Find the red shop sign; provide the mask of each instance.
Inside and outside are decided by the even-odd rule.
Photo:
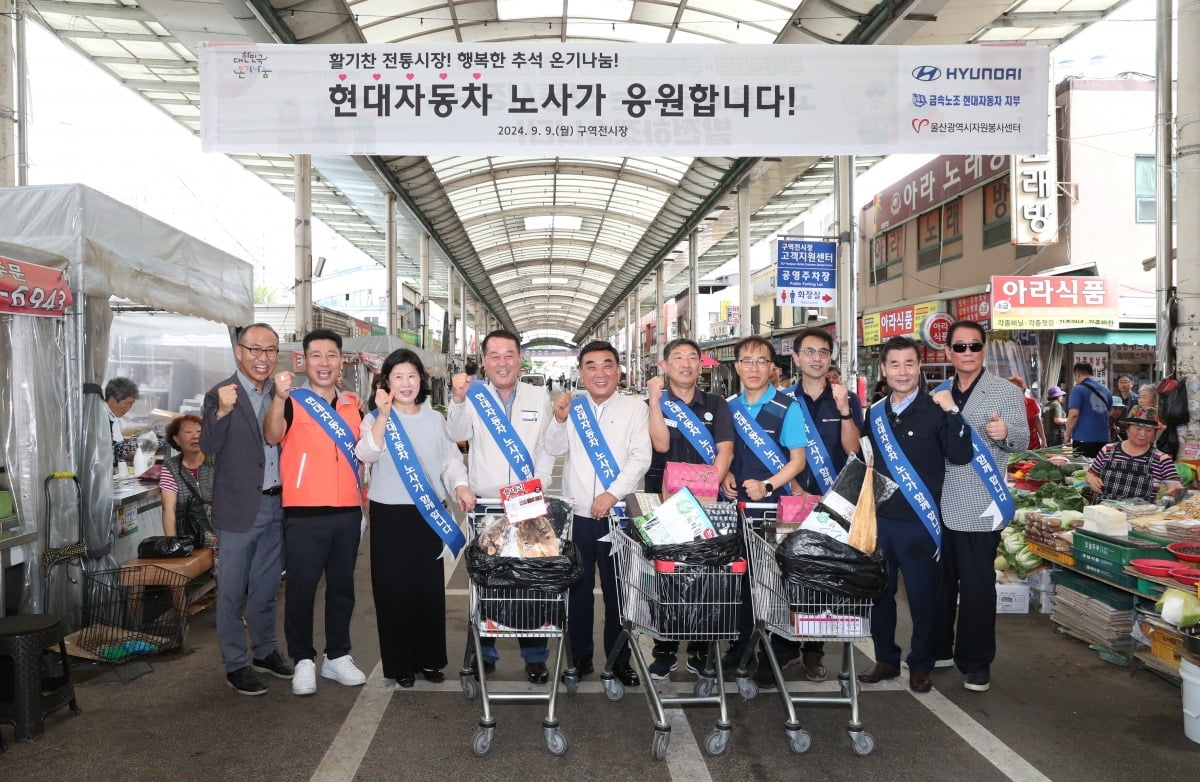
[[[0,256],[0,312],[6,313],[39,316],[61,316],[74,301],[65,277],[61,271]]]

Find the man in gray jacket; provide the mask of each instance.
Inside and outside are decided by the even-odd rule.
[[[278,337],[271,325],[257,323],[240,330],[235,348],[238,371],[208,391],[204,399],[200,445],[203,452],[215,455],[212,521],[218,535],[220,548],[216,618],[218,640],[229,684],[239,694],[254,696],[268,692],[258,672],[290,680],[294,667],[277,651],[275,605],[283,567],[283,519],[278,445],[267,445],[262,432],[262,420],[274,392],[272,377],[278,361]],[[254,657],[245,642],[248,629]]]
[[[949,328],[947,352],[956,374],[940,387],[948,388],[973,433],[975,459],[964,465],[947,464],[941,507],[944,530],[941,557],[943,581],[936,636],[938,667],[955,664],[964,675],[964,688],[981,693],[990,688],[990,666],[995,656],[995,578],[993,564],[1002,529],[1013,519],[1012,499],[1004,484],[1008,453],[1022,451],[1028,446],[1029,434],[1023,397],[1016,385],[985,369],[986,333],[977,322],[962,320]]]

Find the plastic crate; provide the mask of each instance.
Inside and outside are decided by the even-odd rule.
[[[1077,551],[1075,568],[1083,572],[1095,576],[1118,586],[1136,590],[1139,580],[1137,576],[1124,573],[1122,566],[1118,565],[1114,568],[1112,563],[1090,555],[1085,552]]]
[[[1131,610],[1136,607],[1139,598],[1108,585],[1096,581],[1086,575],[1057,569],[1052,575],[1052,579],[1056,586],[1067,588],[1099,601],[1117,610]]]
[[[1137,558],[1174,559],[1173,555],[1164,548],[1148,541],[1127,538],[1129,544],[1121,543],[1114,539],[1097,536],[1081,529],[1074,532],[1073,539],[1073,548],[1076,558],[1082,553],[1122,566]]]

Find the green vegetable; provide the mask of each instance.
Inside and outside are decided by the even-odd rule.
[[[1048,461],[1044,461],[1036,464],[1026,474],[1025,479],[1039,481],[1059,481],[1063,476],[1061,469],[1053,463]]]
[[[998,571],[1004,571],[1010,568],[1008,561],[1003,554],[996,556],[994,563],[994,569]]]
[[[1156,608],[1165,620],[1182,629],[1200,624],[1200,597],[1195,594],[1168,587],[1156,604]]]
[[[1029,572],[1042,566],[1045,562],[1040,557],[1025,547],[1014,554],[1014,565],[1018,571]]]
[[[1001,539],[1001,547],[1005,553],[1014,555],[1025,546],[1024,536],[1022,532],[1010,526],[1002,532]]]

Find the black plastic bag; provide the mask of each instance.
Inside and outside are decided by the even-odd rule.
[[[849,598],[874,598],[884,590],[888,579],[886,564],[880,554],[869,555],[819,532],[801,529],[789,534],[776,549],[776,558],[786,581],[802,588]]]
[[[1170,455],[1174,460],[1178,455],[1180,444],[1177,430],[1175,426],[1167,426],[1157,439],[1154,446],[1159,450]]]
[[[1189,423],[1189,418],[1187,394],[1185,383],[1173,377],[1167,377],[1160,382],[1157,389],[1159,419],[1169,427]]]
[[[722,565],[697,565],[661,560],[655,560],[655,599],[650,602],[652,618],[661,635],[670,638],[702,638],[738,632],[737,619],[746,568],[745,559]]]
[[[468,572],[473,582],[482,588],[527,588],[544,592],[548,596],[556,596],[563,590],[583,578],[583,567],[577,547],[569,540],[560,541],[560,555],[552,557],[524,558],[493,556],[486,553],[474,541],[466,547],[465,556]]]
[[[645,546],[646,558],[655,560],[667,560],[690,565],[704,565],[709,566],[726,565],[745,556],[744,542],[739,532],[681,544],[666,544],[654,546]]]
[[[190,537],[174,536],[153,536],[143,539],[138,546],[138,557],[151,559],[182,558],[192,556],[194,549],[194,542]]]

